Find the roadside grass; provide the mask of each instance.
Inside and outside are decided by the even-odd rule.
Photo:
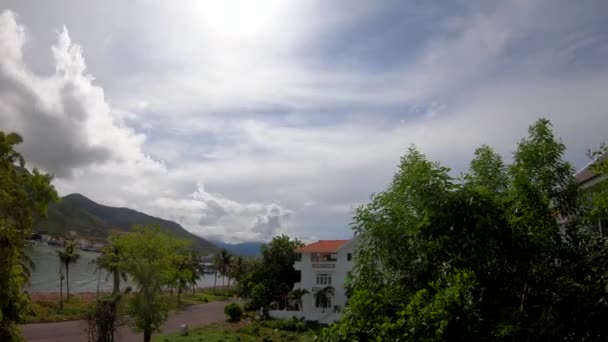
[[[95,302],[95,294],[88,293],[84,294],[73,294],[69,301],[64,301],[64,306],[63,310],[59,310],[59,294],[53,294],[36,295],[32,294],[32,309],[30,313],[26,318],[26,323],[53,322],[85,319],[88,312]],[[171,310],[177,310],[184,307],[232,298],[234,294],[234,290],[228,289],[219,289],[215,292],[211,289],[202,289],[196,291],[193,295],[192,291],[182,292],[180,305],[178,306],[177,296],[175,290],[173,295],[167,293],[167,297]],[[124,302],[120,310],[124,312],[126,304]],[[132,297],[128,297],[128,301]]]
[[[59,299],[55,300],[46,299],[42,300],[32,300],[32,311],[26,318],[26,323],[43,322],[52,322],[84,319],[86,313],[94,302],[94,298],[82,297],[75,295],[70,298],[70,301],[64,301],[64,306],[63,310],[59,310]]]
[[[179,334],[163,335],[157,336],[151,340],[154,342],[193,342],[197,341],[220,342],[246,342],[267,341],[278,342],[282,341],[303,342],[309,342],[317,340],[316,336],[319,334],[319,330],[310,329],[302,332],[295,332],[269,328],[257,322],[250,323],[250,322],[241,321],[240,323],[219,323],[200,328],[194,329],[186,336],[180,336]]]

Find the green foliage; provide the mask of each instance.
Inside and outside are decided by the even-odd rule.
[[[332,286],[328,286],[318,291],[314,294],[315,298],[315,305],[322,308],[322,312],[325,312],[325,309],[329,307],[330,303],[330,298],[334,296],[335,290]]]
[[[260,325],[268,328],[286,331],[298,332],[302,332],[307,330],[312,327],[308,325],[308,323],[303,319],[299,319],[295,317],[290,318],[292,319],[279,320],[281,319],[273,319],[261,321]]]
[[[298,258],[298,254],[295,250],[303,244],[297,239],[291,240],[287,235],[281,235],[273,238],[271,242],[262,246],[262,257],[260,260],[253,262],[248,266],[248,270],[239,282],[239,289],[243,297],[250,297],[255,304],[256,308],[269,305],[274,300],[278,300],[279,296],[286,295],[292,289],[295,282],[299,280],[299,273],[294,269],[293,265]],[[261,297],[262,291],[257,292],[254,299],[253,289],[261,284],[264,288],[263,297]],[[280,305],[284,305],[284,303],[279,301]]]
[[[97,299],[94,306],[92,306],[86,316],[86,320],[88,325],[88,336],[89,342],[113,342],[116,329],[122,323],[119,319],[120,315],[119,310],[119,305],[123,297],[123,293],[111,293],[103,296]],[[126,289],[125,294],[129,293],[131,288]]]
[[[295,301],[298,308],[298,309],[303,311],[302,297],[305,295],[311,293],[306,289],[298,288],[291,291],[290,291],[288,295],[289,299],[293,300]]]
[[[238,322],[240,321],[242,316],[243,316],[243,310],[241,306],[236,303],[232,303],[227,305],[226,305],[224,309],[224,312],[226,316],[230,322]]]
[[[353,226],[359,240],[355,268],[348,282],[351,297],[340,322],[324,331],[324,339],[330,341],[400,340],[405,341],[440,341],[599,340],[608,334],[606,296],[608,281],[608,243],[588,230],[584,198],[573,176],[574,170],[563,158],[565,146],[554,137],[549,121],[542,119],[530,126],[528,137],[520,142],[511,165],[504,165],[500,157],[485,145],[477,150],[469,172],[461,180],[451,177],[448,168],[430,161],[415,148],[410,148],[402,159],[395,177],[386,191],[372,195],[370,203],[356,209]]]
[[[69,240],[66,243],[64,250],[57,250],[57,255],[60,261],[60,263],[65,269],[65,277],[66,283],[67,299],[70,300],[69,281],[69,265],[77,262],[81,255],[75,252],[75,245],[73,241]],[[60,275],[60,278],[63,279],[63,275]]]
[[[0,131],[0,341],[17,341],[21,340],[17,324],[25,319],[29,303],[27,295],[23,293],[22,287],[27,281],[27,271],[23,259],[23,250],[25,238],[29,236],[34,216],[44,215],[49,202],[57,200],[57,195],[51,183],[52,177],[48,175],[39,173],[35,168],[30,174],[25,168],[25,159],[13,148],[22,142],[22,138],[14,133],[7,134]]]
[[[268,296],[268,292],[263,284],[261,283],[255,285],[252,289],[249,300],[246,304],[246,310],[257,310],[263,307],[269,303],[267,302]]]
[[[120,268],[125,270],[137,285],[137,291],[128,307],[128,313],[133,319],[133,326],[138,330],[143,332],[145,342],[149,341],[153,332],[157,331],[168,316],[169,305],[166,298],[162,292],[162,288],[173,283],[175,279],[177,271],[174,266],[179,261],[183,251],[188,249],[188,241],[173,238],[156,227],[135,227],[134,232],[120,235],[115,238],[114,243],[121,252]]]
[[[318,330],[307,328],[300,331],[284,330],[276,328],[270,328],[265,325],[266,321],[264,322],[250,324],[243,326],[242,324],[236,325],[228,323],[215,324],[192,330],[187,336],[181,336],[178,334],[158,336],[153,340],[160,342],[197,342],[201,341],[220,342],[257,342],[261,341],[282,342],[287,342],[291,341],[298,342],[309,342],[316,341]]]

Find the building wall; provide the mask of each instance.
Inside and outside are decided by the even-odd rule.
[[[347,300],[344,285],[347,274],[353,267],[354,257],[348,260],[348,255],[353,256],[354,248],[354,242],[352,239],[336,253],[336,262],[313,262],[311,258],[312,253],[303,253],[301,260],[294,265],[296,269],[301,271],[301,282],[295,284],[293,289],[300,288],[307,289],[310,293],[302,298],[303,310],[308,319],[318,319],[318,313],[323,309],[315,307],[315,298],[314,293],[329,285],[317,284],[317,274],[331,274],[331,285],[335,291],[330,307],[325,309],[326,313],[334,313],[334,306],[339,306],[341,312],[344,308]]]

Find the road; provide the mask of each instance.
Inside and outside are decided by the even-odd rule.
[[[20,327],[22,331],[23,336],[27,342],[87,342],[86,324],[85,321],[67,321],[65,322],[41,323],[26,324]],[[205,304],[196,305],[187,307],[176,313],[171,314],[169,318],[162,328],[162,333],[165,334],[178,332],[181,325],[185,323],[191,328],[202,326],[221,321],[225,319],[223,310],[226,305],[234,300],[229,301],[217,301]],[[116,342],[143,341],[143,335],[135,332],[129,327],[124,326],[118,329]]]

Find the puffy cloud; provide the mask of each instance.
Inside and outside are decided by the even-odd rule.
[[[4,130],[17,132],[24,136],[24,143],[20,148],[29,163],[57,175],[56,183],[61,193],[80,192],[106,204],[127,206],[179,222],[188,229],[203,236],[239,241],[252,239],[268,240],[276,231],[287,231],[286,209],[278,205],[255,202],[244,203],[228,199],[219,194],[208,194],[202,186],[200,177],[192,173],[185,178],[176,170],[168,169],[164,163],[150,157],[143,150],[145,135],[137,133],[125,123],[125,119],[134,120],[133,114],[110,106],[105,98],[103,89],[93,83],[94,78],[86,73],[86,65],[81,47],[72,43],[66,27],[58,34],[57,43],[51,48],[56,71],[48,76],[42,76],[32,71],[24,61],[22,52],[27,36],[25,28],[17,22],[15,14],[9,11],[0,13],[0,124]],[[259,230],[259,220],[270,222],[271,229]]]
[[[141,152],[143,137],[121,123],[113,114],[104,97],[103,89],[94,85],[92,76],[85,74],[86,67],[80,47],[71,43],[67,28],[59,34],[57,44],[51,47],[56,67],[54,74],[48,77],[40,76],[32,72],[24,63],[22,52],[27,37],[25,28],[17,23],[15,15],[10,10],[0,13],[0,54],[3,58],[0,62],[0,121],[4,129],[18,132],[27,138],[20,148],[33,164],[62,177],[69,176],[74,169],[98,163],[128,160],[148,164],[152,167],[163,167],[150,159]]]
[[[567,158],[579,165],[585,164],[585,150],[606,139],[605,90],[608,86],[607,41],[601,0],[582,5],[563,0],[481,2],[434,5],[427,2],[386,2],[384,7],[368,2],[302,2],[282,8],[275,29],[241,39],[220,37],[207,29],[202,13],[207,5],[187,0],[174,7],[158,2],[128,3],[109,0],[95,9],[114,9],[84,20],[75,4],[48,7],[60,23],[28,10],[27,1],[14,1],[40,36],[65,21],[87,50],[87,66],[78,47],[62,32],[53,52],[56,67],[49,76],[34,72],[22,61],[42,59],[22,51],[27,34],[21,26],[3,16],[0,43],[3,64],[0,87],[1,105],[0,125],[25,132],[27,158],[62,176],[56,181],[63,192],[80,191],[104,203],[127,206],[180,222],[188,229],[204,236],[235,241],[266,238],[284,231],[304,239],[348,237],[352,208],[386,186],[403,151],[414,142],[430,157],[454,168],[454,175],[465,170],[475,147],[486,142],[508,158],[529,124],[542,115],[552,120],[568,147]],[[56,125],[62,134],[49,138],[43,131]],[[54,155],[47,150],[66,151],[66,156]],[[99,80],[85,75],[88,66]]]

